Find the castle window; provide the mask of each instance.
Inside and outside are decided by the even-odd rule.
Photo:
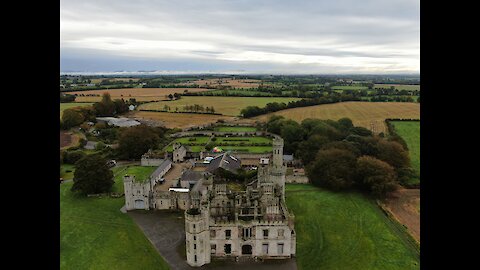
[[[226,230],[225,233],[226,239],[230,239],[231,237],[231,230]]]
[[[196,244],[194,244],[194,251],[196,248]]]
[[[277,246],[277,254],[281,255],[282,254],[284,253],[284,245],[283,243],[279,243]]]
[[[263,234],[265,240],[266,239],[268,238],[268,230],[263,230]]]
[[[197,262],[197,255],[194,255],[194,261]]]
[[[212,244],[214,245],[211,245],[211,254],[215,254],[216,252],[216,244]]]
[[[211,238],[215,238],[216,236],[216,231],[215,230],[211,230],[210,232],[210,236]]]
[[[278,231],[278,235],[279,237],[283,237],[284,235],[284,230],[283,229],[279,229]]]
[[[263,243],[262,248],[263,254],[268,254],[268,245],[269,247],[268,243],[264,244]]]
[[[231,254],[231,244],[226,244],[224,248],[225,253],[227,254]]]
[[[196,236],[194,236],[193,239],[196,240]]]

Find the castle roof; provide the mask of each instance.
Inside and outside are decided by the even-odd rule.
[[[217,156],[213,159],[210,162],[207,166],[206,171],[208,172],[212,172],[218,169],[218,168],[222,168],[231,172],[236,172],[240,167],[241,169],[241,163],[240,159],[234,157],[227,153],[223,153],[223,154]]]

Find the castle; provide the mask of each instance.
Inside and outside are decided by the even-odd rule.
[[[168,188],[157,188],[162,185],[158,179],[164,175],[172,163],[167,159],[158,161],[159,166],[147,181],[140,183],[135,181],[134,176],[124,176],[125,197],[127,210],[140,209],[168,209],[185,210],[186,255],[189,266],[198,267],[211,262],[212,257],[249,257],[257,259],[281,259],[290,258],[296,254],[296,236],[294,228],[294,216],[288,211],[285,201],[285,183],[286,167],[283,163],[283,139],[276,135],[273,140],[273,150],[270,157],[260,159],[256,178],[248,183],[240,184],[232,180],[242,165],[239,159],[227,153],[221,154],[215,157],[201,170],[187,170],[178,181],[177,186]],[[176,144],[175,149],[180,149]]]

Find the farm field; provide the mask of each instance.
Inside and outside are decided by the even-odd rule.
[[[224,115],[233,116],[238,116],[243,108],[250,106],[264,107],[267,103],[276,102],[282,102],[287,103],[291,101],[299,100],[299,98],[291,98],[249,97],[221,97],[213,96],[215,97],[199,96],[185,96],[180,99],[172,101],[163,101],[143,104],[138,107],[139,110],[162,110],[165,105],[168,105],[173,112],[177,108],[181,111],[183,110],[184,106],[197,104],[206,107],[214,107],[216,113],[220,113]]]
[[[90,106],[94,104],[92,103],[60,103],[60,118],[61,118],[65,109],[68,109],[76,107]]]
[[[391,84],[376,84],[375,83],[374,88],[389,88],[392,86],[396,87],[395,88],[395,89],[402,90],[420,90],[420,85],[409,85]]]
[[[360,193],[352,192],[335,193],[309,185],[297,184],[286,184],[286,199],[289,210],[295,214],[295,226],[297,237],[297,266],[299,270],[310,269],[348,269],[391,270],[420,269],[420,263],[419,256],[415,249],[404,241],[405,232],[398,232],[392,228],[393,224],[383,213],[375,203]]]
[[[203,125],[217,122],[219,120],[229,121],[233,121],[235,117],[228,116],[205,114],[179,113],[155,112],[139,111],[135,111],[130,113],[125,117],[139,118],[145,120],[149,120],[156,121],[164,125],[168,128],[181,128],[181,129],[199,125]]]
[[[120,89],[112,89],[90,90],[82,91],[68,92],[68,94],[72,94],[85,95],[89,94],[100,95],[98,96],[77,96],[75,101],[82,102],[97,102],[101,100],[102,94],[106,92],[110,93],[112,99],[116,99],[125,98],[123,99],[135,98],[139,101],[165,100],[167,95],[177,93],[182,94],[186,90],[189,92],[195,92],[208,91],[208,89],[200,88],[122,88]]]
[[[340,102],[342,103],[326,104],[313,106],[288,109],[255,117],[251,120],[267,121],[270,116],[275,115],[283,116],[288,119],[292,119],[298,122],[308,118],[328,119],[337,120],[344,117],[350,118],[356,126],[362,126],[370,130],[373,122],[377,133],[386,132],[386,128],[384,122],[385,118],[397,118],[420,119],[420,103],[392,102]]]
[[[60,133],[60,149],[67,149],[71,147],[78,146],[81,138],[85,138],[85,136],[83,133],[70,131],[61,130]]]
[[[169,269],[167,264],[158,253],[139,228],[129,216],[120,212],[120,208],[124,205],[124,198],[91,198],[75,196],[70,190],[73,182],[60,184],[60,269]],[[119,187],[123,186],[122,173],[115,178],[115,191],[120,192]]]
[[[401,188],[390,195],[382,204],[393,216],[398,222],[406,226],[409,232],[416,241],[420,244],[420,189],[407,189]]]
[[[183,84],[184,85],[189,85],[196,84],[202,87],[212,87],[225,86],[229,86],[233,88],[257,88],[260,84],[261,80],[247,79],[242,79],[222,78],[216,78],[212,79],[196,80],[195,81]]]

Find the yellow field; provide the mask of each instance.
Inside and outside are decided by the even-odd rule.
[[[244,107],[251,106],[265,107],[266,104],[272,102],[282,102],[287,103],[294,100],[299,100],[299,98],[288,98],[266,97],[228,97],[206,96],[185,96],[180,99],[173,101],[164,101],[144,104],[140,105],[138,109],[153,110],[162,110],[165,105],[169,106],[171,111],[175,111],[177,107],[179,111],[183,111],[184,106],[197,104],[206,107],[214,107],[216,113],[232,116],[238,116]]]
[[[329,119],[336,120],[345,117],[351,118],[355,126],[360,126],[371,129],[373,124],[376,133],[386,132],[386,128],[384,122],[385,118],[399,118],[420,119],[420,103],[390,102],[340,102],[342,103],[329,104],[289,109],[252,118],[255,120],[266,121],[272,115],[281,115],[288,119],[292,119],[299,122],[307,118]]]
[[[107,91],[111,95],[112,99],[116,99],[125,98],[123,99],[135,98],[139,101],[165,100],[167,95],[177,93],[182,94],[186,90],[189,92],[198,92],[207,91],[210,89],[198,88],[126,88],[122,89],[109,89],[81,91],[71,92],[67,94],[79,94],[77,95],[85,94],[83,95],[91,94],[100,95],[100,96],[77,96],[75,101],[80,102],[97,102],[101,100],[101,95]]]
[[[227,121],[233,121],[235,117],[227,116],[213,115],[201,114],[179,113],[156,112],[134,111],[125,116],[128,116],[126,117],[139,118],[148,120],[152,120],[160,122],[168,128],[184,128],[212,123],[214,123],[221,119]]]

